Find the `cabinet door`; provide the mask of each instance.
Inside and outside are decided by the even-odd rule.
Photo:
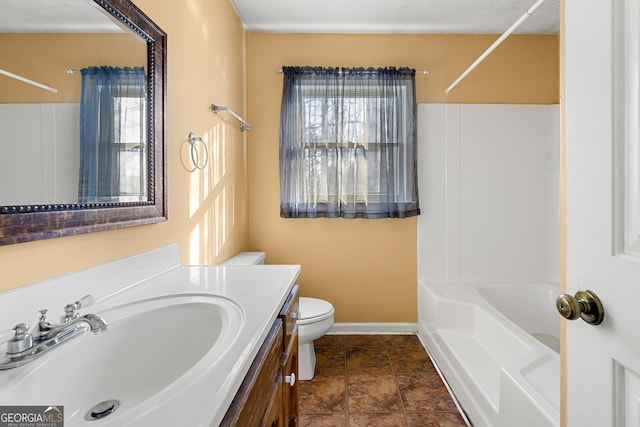
[[[281,380],[283,336],[283,328],[281,319],[276,320],[258,354],[249,370],[221,424],[222,427],[251,427],[264,425],[266,413],[270,412],[274,399],[279,402],[277,406],[281,414]]]
[[[288,353],[285,354],[285,358],[282,367],[282,374],[285,380],[282,385],[283,389],[282,397],[283,399],[283,415],[284,425],[288,427],[293,427],[298,426],[298,341],[297,326],[295,332],[292,338]]]
[[[299,297],[298,293],[299,287],[295,284],[280,312],[279,315],[283,322],[284,332],[284,344],[283,351],[286,353],[294,334],[297,329],[297,320],[299,316]]]
[[[274,386],[274,390],[272,392],[272,398],[267,409],[265,416],[261,424],[262,427],[287,427],[283,417],[282,405],[283,395],[283,386],[282,377],[279,372],[278,378]]]

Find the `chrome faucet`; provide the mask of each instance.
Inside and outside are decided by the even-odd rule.
[[[104,331],[107,327],[107,323],[98,314],[88,314],[81,317],[78,311],[80,308],[89,306],[94,304],[95,300],[90,294],[73,303],[69,304],[64,308],[65,313],[61,318],[61,323],[55,324],[47,321],[46,316],[48,310],[40,310],[40,317],[31,334],[37,341],[44,341],[54,339],[58,336],[79,327],[86,328],[86,326],[82,326],[81,323],[86,323],[92,332],[97,333]]]
[[[0,360],[0,370],[15,368],[30,362],[63,343],[85,333],[90,330],[95,334],[105,331],[108,323],[100,316],[96,314],[88,314],[80,316],[78,310],[91,305],[96,301],[90,294],[77,301],[64,307],[65,314],[61,318],[61,322],[57,324],[47,321],[46,315],[48,310],[40,310],[40,317],[38,322],[30,333],[27,323],[20,323],[13,328],[14,336],[7,343],[7,349],[5,357]]]

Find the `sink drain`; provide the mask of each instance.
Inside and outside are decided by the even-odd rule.
[[[111,399],[99,403],[93,406],[85,415],[85,419],[89,421],[97,420],[101,419],[110,415],[119,407],[120,403],[117,399]]]

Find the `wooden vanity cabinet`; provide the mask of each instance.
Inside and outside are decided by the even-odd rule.
[[[250,427],[292,427],[298,425],[298,391],[297,377],[298,373],[297,346],[297,318],[299,309],[297,284],[292,290],[270,330],[256,357],[220,425],[225,426]]]
[[[284,328],[283,355],[281,367],[281,372],[284,380],[282,385],[283,391],[283,414],[284,426],[289,427],[293,427],[298,426],[298,328],[297,320],[299,315],[299,305],[298,286],[295,285],[285,303],[279,315],[283,322]]]
[[[275,384],[272,393],[272,399],[267,408],[265,417],[260,425],[270,427],[285,427],[283,416],[283,400],[282,389],[283,385],[281,376],[278,372],[278,379]]]
[[[291,381],[285,382],[284,380],[282,384],[283,406],[283,414],[284,426],[289,427],[295,427],[299,425],[298,414],[298,338],[297,333],[292,341],[293,347],[292,351],[288,353],[288,356],[283,359],[282,368],[283,375],[290,376],[292,372],[295,376],[295,382],[291,385]]]
[[[222,421],[221,426],[253,427],[260,426],[272,426],[273,419],[267,423],[267,417],[272,415],[268,412],[272,406],[281,406],[282,377],[280,367],[282,355],[283,337],[282,319],[276,319],[247,374]],[[282,426],[278,423],[274,426]]]

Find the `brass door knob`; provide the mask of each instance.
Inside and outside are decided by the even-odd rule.
[[[566,294],[561,294],[556,300],[556,307],[561,316],[569,320],[574,320],[580,317],[586,322],[593,325],[597,325],[601,323],[604,317],[604,309],[602,303],[594,292],[587,290],[580,290],[573,296]]]

